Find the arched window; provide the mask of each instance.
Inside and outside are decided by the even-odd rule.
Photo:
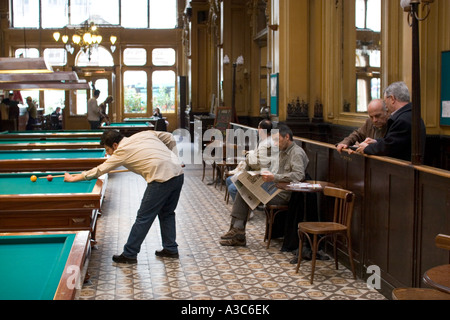
[[[77,55],[75,59],[75,65],[80,67],[93,66],[114,66],[113,58],[110,52],[106,48],[102,46],[98,46],[97,50],[96,48],[92,49],[90,59],[88,54],[80,50]]]

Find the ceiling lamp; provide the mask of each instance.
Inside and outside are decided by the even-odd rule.
[[[93,21],[89,22],[87,19],[81,26],[73,28],[74,32],[69,42],[69,35],[65,34],[61,36],[61,32],[54,32],[53,37],[56,42],[60,40],[64,43],[66,51],[73,55],[74,52],[74,48],[77,47],[86,54],[88,55],[88,59],[90,62],[93,50],[97,49],[99,44],[102,42],[103,38],[98,32],[98,28]],[[117,40],[117,36],[111,35],[110,39],[111,43],[111,52],[114,52],[116,48],[115,44]]]

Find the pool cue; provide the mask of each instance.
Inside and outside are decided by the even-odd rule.
[[[123,169],[125,170],[113,170],[107,173],[115,173],[126,172],[130,171],[127,169]],[[50,177],[55,178],[63,177],[66,175],[53,175]],[[40,179],[45,179],[49,176],[40,176],[42,177],[37,177]]]

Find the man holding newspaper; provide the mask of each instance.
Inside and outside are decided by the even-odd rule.
[[[260,202],[264,204],[288,204],[291,193],[280,189],[276,188],[276,183],[281,182],[299,182],[305,179],[306,170],[309,160],[304,150],[293,141],[293,134],[290,128],[285,125],[279,125],[277,129],[273,130],[272,138],[274,146],[271,153],[271,163],[268,169],[262,168],[260,172],[254,172],[244,171],[240,174],[235,176],[235,184],[238,190],[231,212],[231,226],[229,231],[221,237],[220,244],[223,246],[246,246],[246,241],[245,229],[249,212],[257,207]]]

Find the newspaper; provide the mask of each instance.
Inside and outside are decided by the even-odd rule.
[[[261,203],[266,204],[274,197],[282,191],[277,188],[275,182],[267,182],[263,181],[259,171],[243,171],[234,175],[231,179],[235,185],[242,198],[246,201],[251,210],[253,210]]]

